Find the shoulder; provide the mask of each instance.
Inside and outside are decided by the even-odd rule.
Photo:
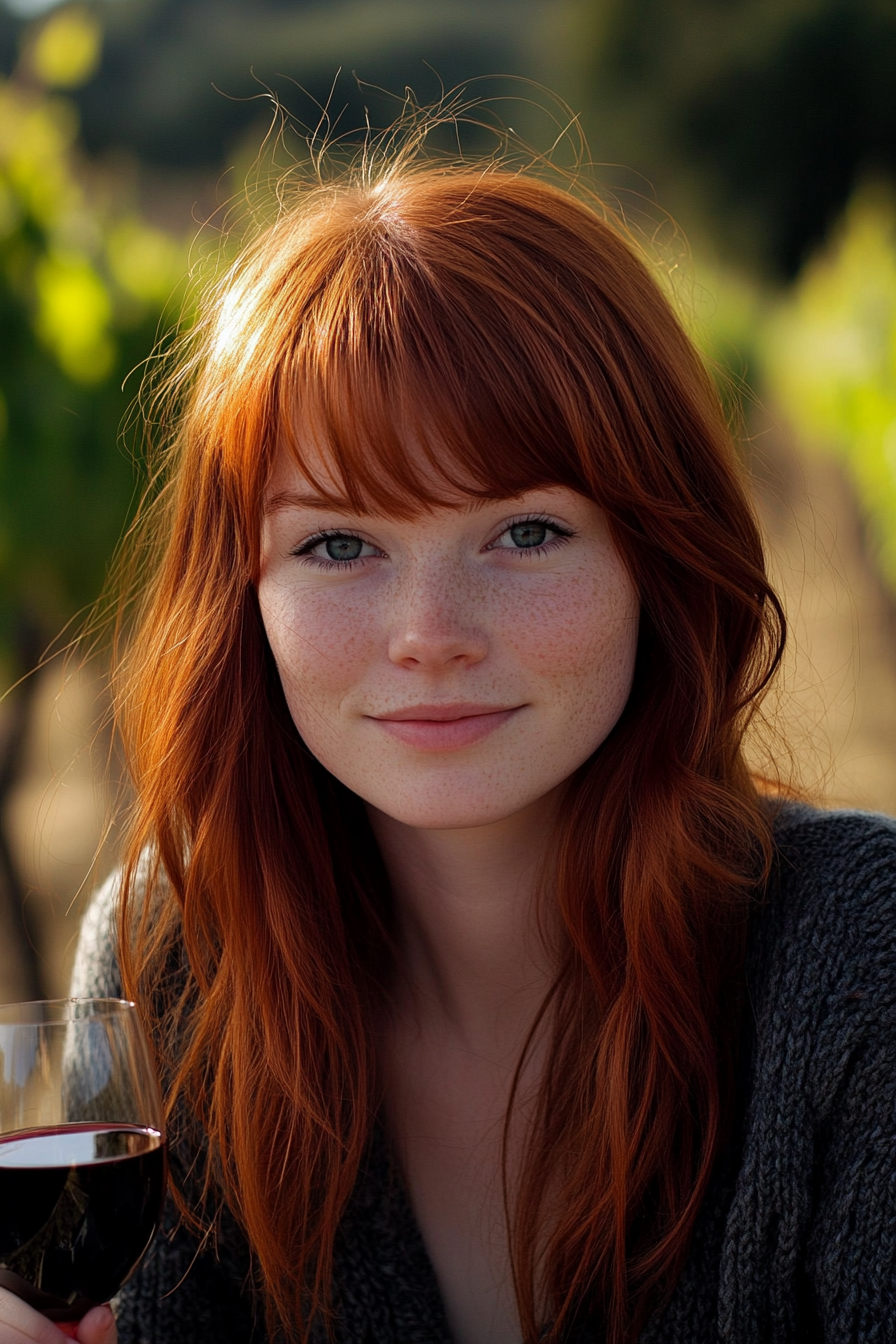
[[[116,869],[92,894],[82,919],[78,936],[71,985],[71,995],[78,997],[121,997],[122,988],[118,957],[118,921],[122,879],[120,870]],[[141,896],[147,892],[152,866],[150,853],[142,856],[137,868],[136,887]],[[157,883],[153,900],[160,898],[161,886]]]
[[[749,1005],[745,1026],[746,1110],[735,1196],[727,1217],[719,1302],[725,1339],[824,1338],[851,1344],[874,1337],[881,1321],[893,1319],[896,1258],[896,1183],[893,1179],[896,1121],[896,823],[884,816],[857,812],[825,812],[787,803],[777,808],[773,820],[777,864],[765,899],[754,911],[747,969]]]
[[[753,914],[747,969],[756,1083],[766,1072],[778,1088],[786,1074],[789,1088],[801,1078],[809,1093],[828,1092],[861,1055],[869,1064],[874,1057],[881,1081],[896,1048],[896,823],[886,816],[857,812],[824,812],[798,804],[781,805],[774,816],[775,868],[766,899]]]
[[[772,828],[777,849],[792,869],[825,867],[836,880],[847,878],[855,865],[859,864],[863,870],[893,873],[893,866],[896,862],[896,820],[883,814],[853,810],[822,810],[801,803],[782,802],[772,804]]]
[[[896,822],[883,815],[845,811],[824,812],[801,805],[781,804],[774,817],[775,868],[766,901],[754,912],[747,976],[758,1052],[766,1061],[803,1058],[802,1068],[832,1076],[858,1050],[867,1050],[874,1043],[889,1055],[896,1046]]]
[[[81,922],[71,981],[71,994],[75,997],[121,997],[122,990],[117,951],[117,920],[120,885],[119,875],[116,870],[93,894]]]
[[[844,955],[848,950],[896,954],[896,821],[884,815],[855,811],[823,811],[800,804],[778,804],[773,820],[775,870],[766,911],[760,922],[768,924],[775,937],[797,941],[807,958],[826,950]]]

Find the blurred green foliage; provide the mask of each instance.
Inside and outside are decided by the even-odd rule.
[[[677,285],[676,300],[691,334],[715,373],[733,419],[748,424],[758,397],[789,425],[803,450],[834,455],[842,465],[864,519],[869,552],[887,586],[896,595],[896,186],[878,180],[862,183],[824,245],[813,254],[792,286],[782,289],[763,286],[754,276],[724,266],[692,263],[690,273],[700,278],[684,291]]]
[[[629,163],[637,174],[624,184],[633,197],[654,193],[685,222],[699,253],[716,258],[715,264],[686,262],[683,272],[698,279],[673,286],[691,331],[715,371],[732,415],[747,414],[758,395],[789,422],[804,448],[838,455],[865,519],[870,550],[889,586],[896,593],[896,79],[896,4],[887,0],[578,0],[579,66],[596,159]]]
[[[341,133],[363,127],[367,108],[373,125],[382,126],[392,121],[407,85],[427,104],[463,80],[506,72],[532,77],[543,73],[542,55],[549,42],[557,0],[91,0],[91,10],[102,22],[105,36],[103,58],[95,77],[75,91],[84,143],[92,155],[123,149],[156,168],[219,172],[237,145],[248,140],[257,147],[271,118],[271,93],[313,128],[326,104]],[[0,69],[16,24],[0,7]]]
[[[764,367],[764,336],[772,293],[748,273],[739,271],[703,256],[672,267],[670,287],[673,299],[690,337],[698,347],[713,375],[735,435],[742,436]]]
[[[731,258],[778,281],[792,279],[811,252],[822,242],[860,182],[870,172],[896,175],[896,5],[890,0],[598,0],[578,0],[583,98],[591,105],[592,146],[598,159],[627,163],[648,179],[665,205],[692,224],[701,219]]]
[[[16,75],[0,84],[0,486],[0,648],[15,675],[14,636],[23,621],[48,635],[96,596],[135,492],[134,462],[119,433],[137,384],[124,385],[127,374],[149,356],[159,332],[161,318],[186,268],[186,244],[146,224],[115,182],[90,172],[78,152],[78,117],[72,102],[51,87],[55,83],[69,87],[92,72],[98,55],[99,33],[95,18],[85,11],[70,9],[57,12],[26,42]]]
[[[869,525],[869,540],[884,578],[896,593],[896,193],[891,186],[871,185],[859,191],[827,244],[805,267],[793,288],[782,299],[764,329],[763,370],[767,386],[804,444],[834,452],[845,466]]]

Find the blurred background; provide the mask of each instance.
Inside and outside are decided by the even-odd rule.
[[[64,993],[77,920],[90,887],[114,863],[114,836],[103,832],[120,771],[103,725],[107,704],[102,655],[52,658],[37,675],[26,676],[50,645],[61,650],[97,596],[141,481],[140,415],[133,410],[145,361],[189,301],[183,277],[219,251],[227,212],[239,214],[244,182],[272,172],[276,155],[308,156],[304,134],[320,122],[336,137],[395,120],[409,88],[416,103],[482,98],[496,120],[560,163],[592,162],[597,182],[640,231],[744,426],[741,440],[794,638],[769,719],[791,748],[783,763],[815,798],[896,812],[896,5],[892,0],[91,0],[0,0],[0,996],[0,1000]],[[280,149],[258,157],[278,102],[293,120]],[[493,150],[495,138],[468,126],[462,137],[467,150]]]

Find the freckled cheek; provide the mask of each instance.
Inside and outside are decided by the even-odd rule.
[[[329,700],[340,697],[358,678],[374,653],[376,646],[375,634],[363,609],[338,602],[313,599],[308,601],[293,600],[266,614],[263,607],[263,617],[272,651],[285,687],[303,700],[323,698]]]
[[[512,614],[513,619],[504,622],[506,643],[525,664],[553,679],[574,681],[613,677],[614,669],[622,679],[630,679],[637,633],[638,605],[633,591],[626,582],[607,586],[590,582],[580,585],[566,585],[520,605]]]

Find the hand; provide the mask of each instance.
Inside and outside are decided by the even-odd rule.
[[[50,1321],[28,1306],[16,1296],[0,1287],[0,1344],[63,1344],[67,1336]],[[117,1333],[114,1318],[108,1306],[101,1306],[90,1310],[80,1323],[75,1338],[82,1344],[117,1344]]]

